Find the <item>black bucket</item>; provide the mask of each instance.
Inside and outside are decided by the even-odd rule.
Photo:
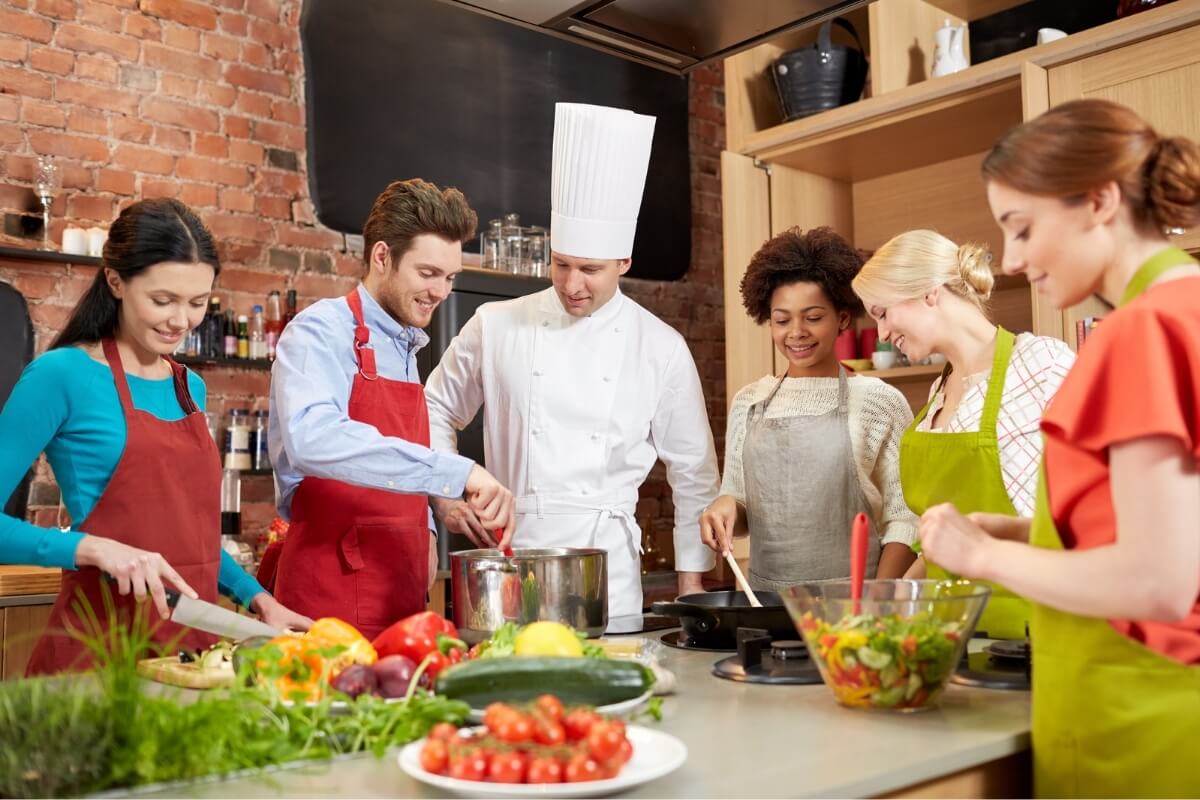
[[[859,36],[851,23],[841,16],[821,24],[818,35],[818,40],[814,45],[786,52],[770,66],[770,71],[785,119],[790,121],[857,101],[863,92],[867,73],[867,62]],[[831,43],[831,30],[833,23],[848,31],[858,45],[858,49]]]

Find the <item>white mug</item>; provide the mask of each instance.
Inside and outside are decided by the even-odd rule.
[[[873,367],[878,370],[894,368],[898,360],[898,354],[893,350],[877,350],[872,355],[872,359]]]
[[[85,229],[74,227],[68,227],[63,231],[62,238],[62,250],[64,253],[77,255],[87,255],[89,251],[88,235]]]
[[[1049,28],[1040,28],[1037,33],[1037,44],[1039,45],[1065,38],[1068,34],[1059,29]]]

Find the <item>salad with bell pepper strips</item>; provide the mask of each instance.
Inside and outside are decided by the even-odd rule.
[[[467,645],[460,637],[455,625],[436,613],[427,611],[413,615],[397,622],[378,635],[372,644],[380,659],[392,655],[402,655],[418,665],[429,657],[426,673],[432,681],[443,669],[462,660],[467,652]]]
[[[878,616],[871,614],[851,615],[831,624],[807,611],[799,620],[799,626],[817,660],[826,681],[840,703],[850,706],[895,709],[916,709],[935,703],[956,663],[955,655],[965,627],[961,622],[939,620],[926,613],[906,618],[896,614]]]

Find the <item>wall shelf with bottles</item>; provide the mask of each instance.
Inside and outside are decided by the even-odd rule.
[[[69,264],[83,266],[100,266],[101,258],[84,255],[65,253],[57,251],[6,245],[0,245],[0,261],[5,259],[62,264]]]
[[[175,355],[174,360],[181,364],[196,367],[218,367],[242,369],[270,370],[274,361],[266,359],[255,359],[231,357],[218,357]]]

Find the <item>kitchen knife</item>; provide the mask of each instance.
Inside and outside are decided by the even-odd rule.
[[[215,604],[192,598],[173,590],[166,591],[168,605],[173,609],[171,620],[175,623],[238,641],[255,636],[264,636],[273,637],[281,635],[282,631],[255,619],[230,611]]]

